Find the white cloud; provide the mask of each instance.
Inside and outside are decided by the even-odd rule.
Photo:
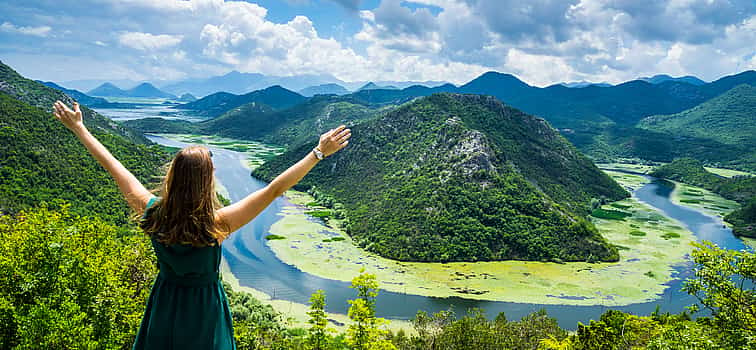
[[[501,6],[503,0],[381,0],[375,9],[364,9],[365,2],[353,0],[334,1],[354,6],[354,11],[340,11],[362,25],[343,40],[324,35],[312,18],[303,15],[273,21],[264,6],[246,1],[203,0],[138,0],[108,1],[60,0],[60,6],[46,10],[42,2],[28,8],[19,0],[18,13],[28,14],[57,29],[53,33],[49,26],[21,27],[9,22],[0,24],[0,31],[42,36],[55,36],[57,40],[46,40],[44,49],[77,58],[84,43],[90,56],[123,66],[122,72],[137,73],[147,80],[155,73],[166,77],[219,75],[233,69],[270,75],[329,74],[346,81],[379,80],[445,80],[455,83],[463,83],[488,70],[513,73],[530,84],[545,85],[568,80],[608,81],[614,83],[652,74],[695,75],[708,80],[756,67],[756,17],[752,10],[742,10],[743,0],[672,0],[646,3],[648,9],[634,1],[600,0],[534,0],[529,3],[508,1],[513,6]],[[20,46],[28,52],[35,51],[19,41],[4,46],[9,55]],[[655,26],[645,25],[644,16],[654,16]],[[89,65],[80,73],[91,74],[89,70],[106,69]],[[110,18],[129,18],[115,23]],[[686,29],[699,22],[701,28]],[[49,13],[57,10],[54,22]]]
[[[46,37],[49,35],[52,28],[48,26],[40,26],[36,27],[26,26],[17,26],[12,23],[6,21],[0,24],[0,31],[11,33],[16,33],[25,35],[29,35],[41,37]]]
[[[152,51],[164,48],[172,47],[180,43],[183,39],[183,35],[173,35],[163,34],[155,35],[150,33],[136,32],[126,32],[119,35],[118,39],[120,44],[124,46],[143,51]]]

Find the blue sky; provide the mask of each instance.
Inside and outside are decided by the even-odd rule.
[[[30,78],[58,81],[85,79],[123,79],[161,81],[218,75],[233,70],[283,76],[303,74],[331,75],[345,81],[392,80],[443,80],[461,84],[488,70],[512,73],[531,84],[543,86],[562,81],[606,81],[614,83],[656,74],[693,75],[710,80],[756,67],[756,2],[752,0],[434,0],[288,0],[284,1],[162,0],[65,0],[27,1],[7,0],[0,3],[0,59]]]

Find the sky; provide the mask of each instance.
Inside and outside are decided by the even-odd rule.
[[[654,74],[694,75],[706,81],[756,68],[756,0],[417,0],[280,0],[276,1],[170,0],[5,0],[0,3],[0,60],[32,79],[59,81],[90,79],[166,81],[221,75],[233,70],[279,76],[306,74],[330,75],[344,81],[445,81],[462,84],[489,70],[513,74],[531,85],[545,86],[560,82],[584,81],[616,83]]]

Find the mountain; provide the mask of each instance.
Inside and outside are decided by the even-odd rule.
[[[614,261],[618,259],[616,248],[607,243],[584,217],[590,208],[591,200],[597,198],[616,200],[626,197],[627,193],[561,136],[542,119],[525,114],[487,96],[449,94],[436,94],[417,100],[352,127],[354,138],[349,147],[326,160],[303,179],[298,189],[311,189],[319,200],[341,203],[347,216],[347,231],[361,247],[386,257],[408,261],[471,261],[517,259],[521,260]],[[270,180],[315,146],[315,141],[293,148],[256,169],[252,175]]]
[[[197,100],[197,98],[193,95],[189,93],[183,93],[177,100],[177,101],[184,102],[192,102]]]
[[[56,100],[60,100],[71,106],[74,101],[72,97],[59,90],[47,86],[24,77],[19,74],[10,67],[0,61],[0,92],[4,92],[11,97],[31,106],[39,108],[52,114],[52,105]],[[113,121],[105,117],[84,105],[81,107],[85,123],[90,129],[94,133],[98,132],[128,139],[132,142],[142,144],[152,144],[142,134]]]
[[[645,118],[639,123],[639,128],[669,133],[675,135],[681,135],[709,139],[726,144],[750,144],[756,147],[756,86],[742,84],[716,97],[690,109],[671,115],[658,115]]]
[[[38,82],[47,86],[61,91],[68,95],[81,104],[88,106],[106,105],[109,103],[106,99],[99,97],[93,97],[85,94],[77,90],[71,89],[67,89],[53,82],[46,82],[38,81]]]
[[[176,96],[162,91],[158,89],[150,83],[145,82],[138,85],[133,88],[125,92],[128,97],[151,98],[162,98],[175,99]]]
[[[107,82],[87,92],[88,95],[93,96],[116,97],[129,97],[127,92],[112,84],[112,83]]]
[[[349,93],[349,90],[340,85],[331,83],[329,84],[324,84],[315,86],[311,86],[306,88],[299,91],[300,94],[304,96],[309,97],[320,94],[325,95],[327,94],[344,95]]]
[[[5,64],[0,63],[0,116],[2,123],[0,130],[0,179],[0,211],[4,213],[14,213],[24,209],[45,205],[51,208],[61,208],[65,202],[70,203],[70,211],[83,216],[96,216],[111,223],[128,224],[130,212],[115,183],[108,174],[66,128],[52,116],[52,103],[59,99],[70,105],[74,100],[62,92],[21,76]],[[112,153],[144,183],[151,183],[159,173],[159,169],[169,158],[159,146],[148,146],[149,141],[133,131],[98,114],[83,105],[84,122],[90,130]]]
[[[385,89],[391,90],[395,90],[397,88],[391,88],[379,86],[376,84],[372,82],[369,82],[359,88],[358,91],[366,90]]]
[[[81,91],[89,91],[105,83],[111,83],[117,86],[135,86],[142,82],[129,79],[111,79],[107,80],[99,79],[83,79],[79,80],[72,80],[60,82],[59,85],[63,86],[67,88],[74,89]]]
[[[614,85],[607,83],[603,82],[599,83],[595,83],[586,81],[581,81],[579,82],[571,82],[565,83],[565,82],[557,84],[557,85],[561,85],[570,88],[582,88],[590,86],[606,87],[610,87]]]
[[[664,74],[659,74],[661,75],[656,75],[652,77],[642,77],[638,79],[644,81],[654,84],[659,84],[668,81],[673,81],[687,83],[693,85],[700,86],[706,84],[706,82],[696,77],[692,76],[674,77]]]
[[[207,96],[195,101],[177,106],[177,108],[183,109],[194,110],[198,114],[210,117],[216,117],[239,106],[254,102],[263,104],[275,109],[283,109],[297,104],[307,99],[303,96],[280,86],[274,86],[264,89],[255,91],[242,95],[237,95],[224,92],[220,92]]]
[[[232,110],[221,116],[196,125],[205,133],[214,134],[235,138],[258,140],[284,146],[296,146],[308,140],[315,140],[321,134],[335,125],[344,124],[350,125],[374,116],[378,111],[351,99],[325,95],[312,97],[304,102],[286,109],[275,111],[264,105],[247,104]]]
[[[350,125],[371,118],[392,108],[388,107],[376,109],[369,107],[362,102],[353,99],[329,95],[318,95],[292,107],[276,110],[262,103],[252,102],[237,107],[213,119],[196,123],[158,118],[149,118],[125,121],[124,125],[146,133],[190,133],[211,134],[235,138],[255,140],[285,146],[295,147],[307,141],[317,139],[319,135],[335,125],[344,124]]]
[[[313,86],[332,83],[339,84],[344,84],[341,80],[329,75],[316,75],[312,74],[288,76],[289,77],[269,76],[257,73],[244,73],[236,71],[232,71],[224,75],[201,79],[189,79],[165,85],[161,87],[163,90],[176,94],[190,93],[196,96],[207,96],[214,93],[223,91],[235,94],[245,94],[252,91],[264,89],[272,86],[279,85],[293,91],[298,91]]]

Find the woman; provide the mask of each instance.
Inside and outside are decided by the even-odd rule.
[[[89,151],[112,176],[132,209],[143,217],[139,225],[150,238],[158,259],[160,271],[153,285],[144,316],[133,349],[235,349],[230,311],[222,285],[219,281],[220,244],[232,233],[250,221],[275,199],[298,182],[322,159],[347,146],[352,133],[342,125],[322,135],[318,147],[280,175],[264,188],[252,193],[237,203],[221,208],[214,190],[213,164],[209,150],[205,147],[195,146],[184,148],[174,157],[161,188],[159,198],[152,195],[84,126],[79,105],[74,103],[73,110],[59,100],[54,103],[54,116],[77,136]]]

